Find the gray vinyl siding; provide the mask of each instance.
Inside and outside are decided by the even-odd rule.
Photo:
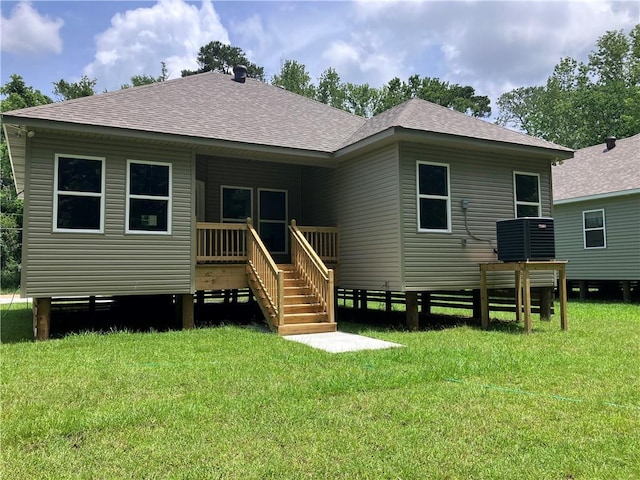
[[[193,263],[191,238],[192,232],[192,152],[132,143],[117,143],[111,140],[84,140],[79,138],[39,134],[30,143],[27,171],[29,193],[26,199],[25,238],[26,253],[23,258],[24,278],[24,294],[35,297],[52,297],[86,295],[115,295],[187,293],[191,291]],[[105,204],[104,233],[82,233],[52,232],[54,159],[56,153],[105,157]],[[168,235],[125,234],[126,172],[126,159],[172,163],[172,233]]]
[[[558,258],[568,260],[567,271],[567,278],[571,280],[640,280],[640,194],[554,205],[554,210],[556,237],[556,253]],[[606,232],[606,248],[588,249],[584,248],[582,215],[583,211],[604,209]]]
[[[340,202],[336,197],[337,192],[331,188],[332,182],[336,175],[337,169],[316,167],[303,167],[301,188],[302,194],[302,224],[313,226],[337,226],[337,209]]]
[[[340,238],[340,287],[376,290],[401,290],[399,183],[397,147],[392,146],[382,150],[345,161],[336,169],[315,168],[306,170],[303,201],[305,221],[313,225],[338,225]]]
[[[410,291],[447,290],[479,288],[479,263],[497,260],[493,250],[496,246],[495,224],[497,220],[514,218],[513,171],[538,173],[540,177],[542,216],[551,216],[550,167],[549,161],[475,151],[461,150],[424,145],[402,144],[401,149],[400,171],[402,183],[403,256],[405,288]],[[434,162],[449,165],[451,209],[451,233],[433,233],[417,232],[416,161]],[[514,285],[512,274],[490,273],[488,281],[491,288],[508,288]],[[534,272],[531,277],[534,285],[550,285],[554,277],[547,273]],[[461,203],[463,199],[468,199],[467,226]]]
[[[197,160],[197,179],[206,181],[206,197],[205,217],[208,222],[221,222],[221,186],[247,187],[253,189],[253,215],[254,225],[258,220],[258,188],[268,189],[288,190],[288,220],[295,219],[300,223],[302,210],[301,205],[301,166],[297,165],[239,159],[232,159],[198,155]]]

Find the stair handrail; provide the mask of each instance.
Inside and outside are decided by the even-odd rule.
[[[310,285],[326,312],[330,323],[335,323],[334,304],[334,272],[326,266],[303,234],[298,228],[295,219],[293,219],[289,228],[291,235],[291,256],[292,262]]]
[[[256,230],[253,226],[251,218],[247,218],[247,262],[264,292],[269,305],[274,312],[276,317],[276,324],[279,326],[284,324],[284,273],[278,267],[265,246]]]
[[[300,231],[323,262],[338,263],[339,259],[339,227],[305,226],[297,226]]]

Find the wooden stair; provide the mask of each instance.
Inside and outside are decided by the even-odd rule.
[[[264,300],[265,296],[260,287],[259,283],[253,274],[249,272],[249,282],[263,313],[271,328],[281,335],[289,335],[332,332],[337,331],[337,324],[328,322],[328,315],[323,306],[314,294],[311,287],[305,279],[301,278],[295,266],[288,264],[279,264],[278,268],[283,271],[284,277],[284,325],[277,325],[276,316],[272,309],[266,306]]]
[[[279,264],[278,268],[284,272],[284,325],[277,326],[277,332],[282,335],[289,335],[315,333],[334,332],[337,328],[336,324],[328,322],[328,314],[313,293],[310,285],[302,278],[294,265],[286,264]]]

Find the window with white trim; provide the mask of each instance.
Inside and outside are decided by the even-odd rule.
[[[53,232],[97,233],[102,233],[104,228],[105,176],[105,159],[98,157],[56,154],[55,159],[54,177]]]
[[[228,186],[221,186],[221,218],[222,222],[226,222],[241,223],[246,222],[247,218],[252,217],[253,193],[253,188]]]
[[[595,210],[583,211],[584,249],[598,248],[606,248],[606,232],[605,215],[603,209]]]
[[[416,166],[417,186],[417,208],[418,232],[434,232],[447,233],[451,231],[449,164],[443,164],[418,161]]]
[[[157,233],[164,234],[171,233],[172,177],[172,165],[168,163],[128,160],[127,164],[126,209],[126,233]]]
[[[541,217],[540,185],[540,179],[539,174],[522,172],[514,172],[514,191],[515,217]]]

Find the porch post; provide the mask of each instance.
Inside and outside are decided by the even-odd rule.
[[[49,296],[45,298],[33,298],[33,313],[34,319],[33,323],[34,329],[34,336],[36,340],[48,340],[50,335],[51,298]]]
[[[417,292],[405,292],[406,306],[406,322],[408,329],[413,331],[418,330],[419,326],[418,299]]]
[[[193,294],[181,294],[180,297],[181,308],[182,326],[183,329],[194,329],[194,313]]]

